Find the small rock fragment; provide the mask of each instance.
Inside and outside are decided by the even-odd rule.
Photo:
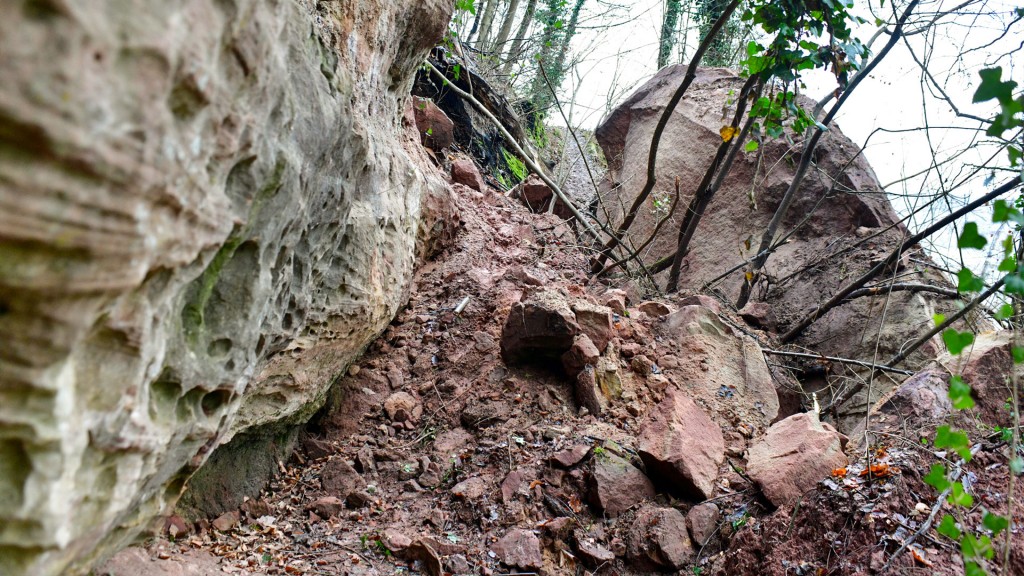
[[[453,183],[462,184],[479,192],[483,192],[485,188],[485,184],[480,172],[475,164],[471,159],[466,158],[462,158],[452,162],[451,173]]]
[[[346,498],[353,492],[364,489],[366,485],[365,481],[353,467],[340,457],[335,457],[328,461],[321,471],[321,485],[324,491],[330,493],[340,499]]]
[[[717,531],[718,523],[720,519],[720,512],[717,506],[713,503],[706,502],[695,506],[687,513],[686,519],[689,532],[694,543],[698,546],[704,546],[708,544]]]
[[[502,401],[485,401],[477,402],[471,401],[464,409],[460,416],[460,420],[463,426],[469,429],[481,429],[490,427],[505,421],[510,417],[511,410],[508,404]]]
[[[477,476],[463,481],[457,484],[451,489],[451,493],[455,496],[467,500],[475,500],[481,498],[487,491],[487,483],[484,478]]]
[[[576,375],[587,365],[596,365],[600,356],[598,349],[587,335],[583,334],[576,336],[570,349],[562,355],[561,359],[564,370],[571,377]]]
[[[627,556],[635,562],[652,565],[677,571],[691,561],[694,551],[686,527],[686,519],[681,512],[673,508],[644,507],[638,512],[635,520],[627,536]]]
[[[609,308],[615,314],[623,315],[626,311],[627,295],[625,291],[620,289],[608,289],[601,297],[602,304]]]
[[[636,309],[653,318],[665,316],[671,313],[672,309],[667,305],[663,303],[655,301],[646,301],[639,304]]]
[[[612,517],[617,516],[636,504],[655,495],[655,488],[645,474],[623,458],[602,449],[602,453],[595,455],[593,471],[591,475],[591,497],[593,504],[607,515]]]
[[[585,445],[579,445],[569,449],[560,451],[551,457],[551,461],[560,466],[567,468],[574,466],[584,459],[590,451],[590,447]]]
[[[612,551],[598,544],[591,539],[583,538],[585,539],[578,539],[576,543],[576,550],[579,556],[590,566],[595,567],[614,560],[615,556]]]
[[[384,410],[389,419],[393,422],[417,422],[422,414],[422,405],[411,395],[405,392],[396,392],[387,398],[384,403]]]
[[[240,514],[237,510],[227,512],[219,516],[219,517],[212,521],[212,526],[217,530],[223,532],[229,531],[238,524],[240,518]]]
[[[324,519],[338,516],[344,508],[344,504],[339,498],[332,496],[328,496],[319,498],[310,504],[306,509],[313,512],[319,517]]]
[[[492,548],[499,559],[508,566],[523,569],[536,570],[542,567],[543,563],[540,540],[533,532],[521,529],[513,529],[495,543]]]

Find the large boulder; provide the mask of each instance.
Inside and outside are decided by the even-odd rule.
[[[814,152],[814,169],[807,174],[781,226],[779,235],[800,227],[769,259],[762,278],[753,291],[754,300],[765,300],[771,308],[759,310],[762,318],[774,317],[782,330],[882,258],[908,234],[858,147],[832,125]],[[756,152],[741,152],[701,220],[683,264],[679,289],[694,292],[733,267],[735,271],[715,285],[716,291],[735,302],[746,271],[738,265],[752,257],[792,178],[798,161],[788,138],[764,139]],[[669,199],[679,181],[681,203],[645,253],[647,265],[675,252],[681,221],[687,214],[686,207],[722,141],[723,108],[731,118],[743,80],[724,68],[701,68],[669,120],[660,141],[653,197]],[[877,335],[879,357],[889,356],[930,326],[936,307],[954,309],[940,295],[906,292],[854,299],[826,314],[803,333],[799,343],[824,354],[870,360],[875,353]],[[688,71],[685,65],[666,66],[617,107],[595,131],[609,165],[601,187],[603,201],[613,225],[617,226],[645,182],[652,135],[671,97]],[[646,240],[665,214],[643,208],[627,234],[637,246]],[[939,274],[924,266],[916,267],[903,260],[900,281],[949,285]],[[935,348],[922,348],[909,359],[915,368],[935,354]],[[860,411],[865,405],[863,394],[849,404]],[[883,327],[879,330],[882,306],[887,303]],[[803,106],[810,111],[815,104],[804,98]],[[927,260],[918,252],[914,260]],[[658,276],[664,284],[667,271]],[[884,390],[874,387],[879,397]]]
[[[813,488],[819,481],[828,477],[831,471],[846,466],[849,461],[843,451],[843,437],[829,424],[820,422],[815,413],[802,413],[791,416],[772,425],[764,437],[749,448],[747,473],[760,487],[765,496],[777,507],[797,502],[805,492]]]
[[[92,560],[131,540],[155,516],[171,508],[194,471],[232,437],[288,441],[287,427],[305,421],[317,410],[330,383],[395,314],[410,284],[426,198],[450,194],[439,180],[419,168],[429,164],[416,135],[403,132],[401,121],[413,74],[450,19],[452,2],[262,2],[247,0],[177,2],[91,0],[87,2],[29,2],[5,10],[0,26],[0,205],[0,335],[0,574],[85,574]],[[245,457],[231,475],[242,476],[252,463]],[[253,449],[252,459],[273,459],[270,450]]]

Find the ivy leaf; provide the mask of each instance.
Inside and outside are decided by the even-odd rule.
[[[996,320],[1004,320],[1008,319],[1012,317],[1014,312],[1012,305],[1008,304],[1003,304],[998,310],[995,316]]]
[[[969,461],[971,457],[970,450],[970,442],[968,436],[963,432],[951,429],[948,425],[937,427],[934,443],[934,447],[939,449],[944,448],[948,448],[956,452],[966,461]]]
[[[1006,256],[1000,263],[998,267],[998,271],[1010,273],[1016,271],[1016,260],[1014,256]]]
[[[955,356],[960,354],[963,350],[974,342],[974,335],[969,332],[959,332],[955,329],[951,328],[946,330],[942,333],[942,338],[950,353]]]
[[[973,505],[973,497],[963,489],[963,485],[959,482],[957,482],[952,485],[952,490],[948,498],[949,502],[954,505],[968,508]]]
[[[1005,277],[1005,289],[1008,294],[1024,294],[1024,280],[1017,274],[1011,274]]]
[[[749,140],[744,147],[745,152],[752,152],[756,151],[759,147],[758,141],[753,140]]]
[[[998,100],[999,102],[1012,101],[1013,97],[1013,91],[1018,83],[1011,81],[1002,82],[1001,78],[1002,72],[1002,67],[997,67],[980,70],[981,82],[974,95],[972,101],[976,103],[994,99]]]
[[[933,316],[933,320],[935,325],[938,326],[942,324],[945,320],[946,318],[944,314],[938,313],[934,315]]]
[[[971,395],[971,387],[965,383],[960,375],[956,375],[951,378],[948,391],[949,396],[954,409],[961,410],[973,408],[976,404]]]
[[[947,472],[945,466],[941,464],[934,464],[928,474],[923,477],[923,481],[927,484],[932,486],[937,490],[941,492],[948,488],[951,484],[947,477]]]
[[[964,226],[958,242],[958,248],[969,248],[980,249],[984,248],[987,243],[986,239],[979,234],[977,224],[973,222],[967,222]]]
[[[985,528],[992,532],[994,536],[1005,530],[1009,527],[1009,520],[1005,517],[986,512],[983,517],[982,523]]]
[[[1024,347],[1014,346],[1011,350],[1013,360],[1015,364],[1019,364],[1024,363]]]
[[[1012,472],[1017,475],[1024,473],[1024,459],[1018,456],[1011,459],[1009,463],[1009,467]]]
[[[961,536],[961,530],[956,526],[956,522],[952,515],[948,514],[945,514],[936,529],[941,534],[953,540],[959,540]]]
[[[975,276],[973,272],[968,268],[964,268],[957,274],[958,280],[957,290],[961,293],[974,292],[979,292],[984,289],[984,283],[981,278]]]
[[[996,200],[993,205],[993,212],[992,221],[996,223],[1001,222],[1012,221],[1019,224],[1024,224],[1024,215],[1017,209],[1011,206],[1004,200]]]

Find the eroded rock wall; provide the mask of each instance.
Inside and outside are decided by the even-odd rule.
[[[452,7],[446,0],[195,0],[183,3],[154,0],[29,0],[6,3],[0,23],[0,286],[0,574],[83,573],[91,559],[128,540],[177,499],[187,479],[216,446],[255,426],[306,419],[317,407],[333,379],[394,316],[411,279],[422,209],[447,190],[420,170],[401,128],[402,109],[416,67],[445,29]]]

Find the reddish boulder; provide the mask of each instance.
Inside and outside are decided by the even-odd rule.
[[[454,123],[432,100],[414,96],[413,108],[416,125],[423,145],[435,151],[439,151],[450,146],[454,140]]]
[[[587,365],[595,366],[600,356],[598,349],[588,336],[580,334],[576,336],[570,349],[561,358],[563,367],[566,373],[571,376],[578,374]]]
[[[515,362],[531,359],[537,356],[558,358],[572,346],[575,336],[582,331],[566,297],[555,291],[549,290],[536,293],[524,302],[519,302],[513,305],[502,331],[501,342],[502,357],[508,362]]]
[[[1024,365],[1015,365],[1012,358],[1013,335],[1011,331],[978,334],[968,356],[952,356],[946,353],[939,360],[950,372],[962,374],[963,380],[970,384],[981,420],[988,424],[1006,426],[1012,426],[1010,411],[1005,408],[1008,399],[1011,395],[1009,381],[1010,376],[1016,370],[1018,377],[1024,377]]]
[[[694,553],[693,546],[688,535],[685,516],[679,511],[673,508],[644,507],[637,514],[627,536],[627,557],[636,563],[674,570],[679,570],[691,561]]]
[[[593,470],[591,476],[591,499],[593,504],[606,515],[613,517],[617,516],[636,504],[655,495],[655,490],[650,480],[640,470],[624,459],[603,449],[601,453],[595,456]]]
[[[815,413],[800,413],[773,424],[762,439],[751,446],[748,452],[747,473],[760,487],[765,496],[777,507],[794,503],[800,499],[801,495],[828,476],[832,470],[846,466],[849,461],[842,450],[841,436],[834,428],[820,422]]]
[[[451,172],[452,182],[461,184],[480,192],[484,191],[485,187],[484,180],[474,162],[466,157],[452,162]]]
[[[638,451],[653,479],[675,493],[695,499],[704,500],[711,496],[718,473],[718,469],[724,460],[725,444],[720,428],[689,397],[674,389],[668,391],[664,399],[652,412],[651,417],[641,429],[638,445]]]
[[[578,300],[572,304],[572,309],[582,332],[588,336],[594,344],[599,352],[603,353],[611,340],[615,335],[615,330],[613,325],[611,309],[605,306],[593,304],[585,300]]]
[[[581,408],[585,408],[592,414],[596,416],[602,414],[605,408],[607,401],[599,386],[596,376],[596,371],[593,365],[587,364],[577,375],[574,384],[574,392],[577,403]]]

